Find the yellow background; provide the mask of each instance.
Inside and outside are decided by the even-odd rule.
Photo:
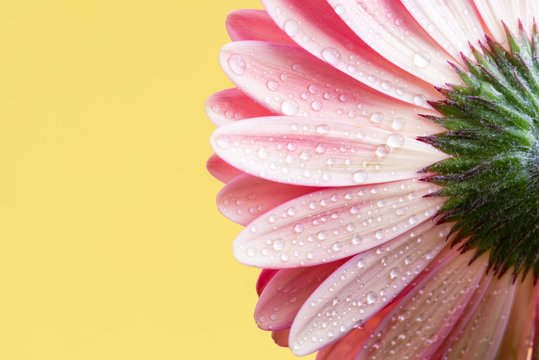
[[[268,334],[257,329],[251,316],[256,300],[254,285],[258,271],[240,265],[232,258],[231,243],[240,228],[217,214],[214,198],[221,185],[205,171],[205,162],[211,151],[207,140],[214,127],[203,113],[203,101],[212,93],[231,86],[217,64],[218,49],[228,41],[223,23],[228,12],[237,8],[261,7],[256,0],[213,1],[151,0],[19,0],[0,3],[0,359],[295,359],[289,351],[275,346]]]

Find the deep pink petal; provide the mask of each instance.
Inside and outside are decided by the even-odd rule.
[[[444,264],[432,272],[401,300],[393,310],[383,320],[357,356],[356,360],[369,359],[382,359],[387,360],[408,358],[413,359],[427,359],[432,356],[456,323],[465,308],[485,270],[488,260],[488,256],[482,256],[469,265],[473,251],[463,254],[457,253]]]
[[[231,181],[221,190],[217,196],[217,205],[220,212],[229,219],[241,225],[246,225],[262,214],[285,202],[300,196],[321,189],[316,187],[311,187],[301,186],[279,183],[258,178],[246,174],[237,177]]]
[[[241,120],[246,118],[268,116],[274,115],[274,113],[260,105],[255,101],[246,96],[242,91],[236,88],[232,88],[218,92],[212,95],[206,100],[205,107],[206,113],[209,119],[217,126],[221,126],[234,121]]]
[[[366,127],[328,119],[280,116],[249,119],[232,123],[217,129],[211,137],[211,145],[219,156],[232,165],[255,176],[278,182],[309,186],[344,186],[384,182],[418,177],[417,170],[449,157],[429,145],[399,134],[371,127]]]
[[[280,270],[271,280],[265,288],[260,297],[255,309],[255,319],[260,328],[266,330],[273,330],[277,329],[290,328],[295,316],[305,301],[320,284],[336,269],[345,262],[341,260],[336,262],[310,267],[306,267]]]
[[[206,164],[207,169],[210,174],[215,178],[221,182],[226,183],[238,176],[244,174],[242,171],[232,166],[223,160],[216,154],[212,154],[209,158]]]
[[[226,19],[226,29],[232,41],[253,40],[259,40],[278,43],[295,45],[294,41],[288,36],[278,27],[264,10],[244,9],[232,11]]]
[[[446,62],[453,59],[432,39],[428,35],[410,15],[399,1],[391,0],[365,1],[347,0],[328,0],[338,14],[362,40],[384,57],[403,69],[420,78],[434,85],[442,86],[446,83],[460,84],[461,80]]]
[[[256,285],[256,291],[258,296],[260,296],[263,290],[269,282],[273,277],[279,270],[275,269],[262,269],[258,278]]]
[[[406,101],[413,104],[420,102],[422,97],[433,98],[438,96],[433,90],[432,86],[400,69],[384,58],[357,37],[339,17],[328,4],[326,0],[263,0],[264,5],[276,23],[290,35],[300,46],[327,63],[368,86],[392,97]]]
[[[221,65],[231,80],[251,97],[276,113],[288,115],[335,118],[355,124],[377,127],[412,137],[444,131],[440,127],[416,114],[436,114],[433,110],[406,103],[384,95],[362,84],[312,56],[301,48],[261,42],[239,42],[225,45],[220,56]],[[238,64],[245,64],[244,68],[238,67]],[[431,95],[437,99],[439,94]]]
[[[281,205],[257,219],[243,230],[233,244],[234,254],[240,262],[253,266],[271,268],[284,268],[314,265],[347,257],[378,246],[404,233],[433,216],[445,199],[436,197],[427,198],[423,196],[434,190],[431,184],[415,180],[404,181],[377,185],[335,189],[331,188],[311,193]]]
[[[288,347],[288,341],[290,329],[288,328],[289,329],[284,329],[280,330],[272,331],[272,335],[271,333],[272,338],[277,345],[283,347]]]
[[[293,345],[293,351],[299,355],[307,354],[330,343],[343,336],[356,327],[363,324],[387,305],[422,272],[446,245],[445,240],[451,225],[447,224],[437,226],[431,222],[426,222],[395,239],[380,246],[356,255],[324,281],[306,302],[298,314],[292,326],[290,340]]]

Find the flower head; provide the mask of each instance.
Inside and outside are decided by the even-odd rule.
[[[300,356],[319,350],[317,359],[528,359],[532,354],[538,324],[534,319],[537,294],[535,285],[539,272],[539,94],[538,33],[533,19],[539,12],[536,1],[510,2],[479,0],[431,1],[263,0],[266,11],[242,10],[231,14],[226,25],[233,42],[222,49],[220,65],[237,87],[215,94],[207,100],[207,114],[219,127],[210,139],[216,153],[207,164],[210,172],[227,184],[218,195],[218,207],[224,215],[246,227],[234,242],[234,254],[241,263],[263,268],[257,287],[260,297],[254,314],[260,328],[273,331],[274,340]]]

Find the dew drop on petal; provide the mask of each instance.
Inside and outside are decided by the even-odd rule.
[[[275,91],[278,90],[279,86],[279,83],[276,81],[272,80],[268,80],[267,84],[266,84],[268,89],[271,91]]]
[[[379,157],[384,157],[390,154],[390,150],[389,146],[385,145],[381,145],[377,147],[376,151],[376,155]]]
[[[298,25],[296,21],[291,19],[288,19],[284,24],[284,26],[283,26],[286,33],[288,35],[292,37],[296,35],[298,31]]]
[[[281,107],[281,111],[282,111],[284,115],[289,115],[289,116],[297,114],[299,110],[299,106],[297,102],[296,101],[291,99],[287,99],[282,102]]]
[[[232,72],[237,75],[241,75],[245,73],[246,66],[245,62],[241,56],[239,55],[232,55],[228,60],[228,64]]]
[[[419,106],[424,106],[425,104],[426,99],[424,95],[418,94],[413,97],[413,103]]]
[[[353,178],[354,182],[358,183],[358,184],[367,182],[368,177],[368,173],[365,171],[361,170],[359,171],[358,171],[353,174]]]
[[[323,124],[316,127],[316,132],[319,134],[324,135],[328,134],[329,130],[329,126],[327,125]]]
[[[428,66],[430,62],[430,58],[428,55],[424,55],[417,53],[416,52],[413,56],[413,64],[419,68],[424,68]]]
[[[399,134],[395,134],[395,133],[389,135],[386,141],[387,146],[391,147],[392,148],[399,148],[403,146],[405,140],[403,136]]]
[[[406,123],[406,120],[402,118],[398,117],[394,119],[391,126],[393,130],[397,131],[402,130]]]
[[[333,48],[326,48],[322,50],[322,56],[324,60],[326,60],[329,64],[334,65],[338,65],[341,61],[341,54],[337,49]]]

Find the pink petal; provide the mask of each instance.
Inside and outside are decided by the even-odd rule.
[[[396,65],[416,76],[434,85],[440,86],[446,83],[460,84],[461,80],[447,63],[452,58],[432,40],[406,10],[399,1],[391,0],[368,1],[344,0],[328,0],[338,14],[362,40],[384,57]]]
[[[446,245],[445,239],[451,226],[448,224],[437,226],[431,222],[426,222],[395,239],[380,246],[356,255],[324,281],[306,302],[298,314],[292,326],[290,340],[293,345],[293,351],[298,355],[304,355],[316,350],[341,337],[376,314],[396,297],[431,261]]]
[[[502,22],[502,20],[515,35],[518,31],[518,21],[521,20],[527,33],[530,35],[533,23],[533,18],[539,16],[539,3],[535,0],[504,1],[496,0],[474,0],[474,3],[491,33],[497,41],[502,43],[507,44],[507,40]]]
[[[229,164],[223,160],[216,154],[212,154],[209,158],[206,164],[207,169],[210,174],[215,178],[221,182],[226,183],[230,181],[237,176],[245,173],[238,169],[237,169]]]
[[[343,260],[312,267],[307,267],[279,270],[277,274],[273,277],[264,290],[261,295],[255,309],[255,319],[260,328],[266,330],[281,329],[290,327],[296,314],[305,301],[320,284],[337,268],[345,262]]]
[[[260,274],[257,281],[256,286],[256,291],[258,296],[260,296],[263,290],[269,282],[273,277],[279,270],[273,269],[263,269]]]
[[[457,61],[461,60],[460,52],[468,56],[472,55],[468,42],[474,44],[479,40],[483,38],[485,31],[482,26],[479,15],[472,3],[468,0],[434,1],[410,0],[400,0],[410,13],[426,32]]]
[[[227,31],[232,41],[253,40],[260,40],[278,43],[295,45],[294,41],[281,30],[273,21],[269,16],[266,11],[262,10],[243,9],[241,10],[235,10],[228,15],[226,22]]]
[[[305,194],[318,190],[320,188],[293,185],[273,182],[245,174],[237,177],[231,181],[221,190],[217,196],[217,205],[220,212],[229,219],[241,225],[246,225],[262,214],[285,202]]]
[[[291,115],[336,118],[352,123],[378,127],[413,137],[420,135],[440,132],[444,129],[418,116],[417,114],[435,114],[434,111],[399,101],[371,89],[312,56],[301,48],[260,42],[240,42],[227,45],[222,49],[220,61],[229,78],[254,99],[276,113]],[[243,72],[237,69],[239,58],[246,65]]]
[[[284,268],[314,265],[347,257],[380,245],[413,228],[433,215],[445,199],[437,197],[429,198],[422,197],[433,190],[432,184],[414,180],[368,186],[321,190],[295,199],[276,208],[257,219],[242,231],[234,243],[234,253],[237,260],[247,265],[270,268]]]
[[[272,331],[271,335],[275,343],[279,346],[284,347],[288,347],[288,340],[290,329],[281,329],[283,330]]]
[[[273,115],[273,113],[248,97],[237,88],[223,90],[212,95],[207,100],[205,106],[206,113],[209,119],[217,126],[221,126],[234,121],[246,118],[268,116]]]
[[[342,338],[334,343],[327,346],[320,350],[316,356],[316,360],[353,360],[367,339],[385,316],[386,316],[397,303],[392,303],[384,308],[365,323],[363,327],[359,328],[355,328]]]
[[[368,183],[377,183],[418,177],[417,171],[431,164],[448,157],[429,145],[407,137],[380,129],[355,125],[340,121],[315,118],[293,117],[280,117],[247,119],[218,128],[211,137],[211,144],[216,153],[230,164],[255,176],[278,182],[310,186],[344,186]]]
[[[368,359],[382,359],[387,360],[408,358],[413,359],[428,359],[433,355],[436,349],[448,334],[462,313],[484,272],[488,260],[486,256],[481,257],[469,265],[473,251],[463,254],[456,254],[443,265],[434,270],[400,301],[390,314],[385,317],[358,355],[357,360]]]
[[[492,279],[486,292],[479,305],[466,325],[463,329],[457,332],[452,332],[451,337],[452,343],[444,355],[444,359],[451,360],[465,359],[474,360],[489,360],[494,359],[503,336],[509,313],[510,313],[515,287],[512,283],[513,277],[509,271],[505,276],[500,279],[496,278]]]
[[[433,98],[438,97],[429,84],[411,76],[385,59],[356,36],[324,0],[312,0],[308,1],[294,0],[263,0],[264,5],[275,22],[291,36],[300,46],[337,69],[368,86],[392,97],[406,101],[413,104],[420,101],[422,97]]]
[[[530,315],[534,314],[535,302],[535,288],[533,282],[533,277],[530,273],[523,282],[518,282],[515,292],[514,299],[503,339],[502,339],[498,353],[496,357],[497,360],[516,359],[526,359],[530,348],[533,342],[534,326],[534,317]]]
[[[483,276],[477,286],[460,317],[448,336],[444,340],[442,344],[437,348],[435,355],[431,358],[436,359],[442,359],[449,348],[451,347],[457,336],[466,326],[476,311],[488,289],[490,282],[491,284],[492,276]]]

